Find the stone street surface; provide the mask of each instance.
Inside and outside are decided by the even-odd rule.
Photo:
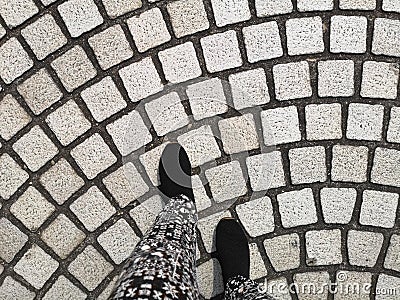
[[[262,283],[268,280],[270,291],[280,299],[400,299],[400,114],[399,81],[400,39],[400,0],[11,0],[0,0],[0,299],[100,299],[107,299],[126,259],[164,205],[157,192],[157,164],[165,143],[178,140],[187,150],[193,165],[194,192],[199,213],[197,261],[200,292],[205,299],[220,297],[223,290],[219,265],[215,252],[214,230],[219,218],[234,216],[245,228],[251,252],[251,277]],[[342,290],[327,289],[329,283],[336,283]],[[300,287],[295,293],[287,293],[292,286]],[[316,294],[306,289],[315,284]]]

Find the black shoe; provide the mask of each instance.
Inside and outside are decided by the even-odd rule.
[[[171,198],[183,194],[194,202],[194,198],[191,181],[191,165],[187,153],[181,145],[177,143],[167,144],[162,154],[159,164],[159,176],[160,182],[159,189],[164,196]]]
[[[216,231],[216,247],[218,254],[219,261],[221,266],[224,285],[226,285],[229,279],[238,275],[241,275],[246,278],[249,278],[250,268],[250,257],[247,239],[242,228],[236,220],[232,218],[224,218],[218,223]]]

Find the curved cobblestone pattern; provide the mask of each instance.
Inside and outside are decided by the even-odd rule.
[[[0,299],[106,299],[126,258],[163,204],[156,191],[157,178],[154,167],[170,133],[175,133],[179,141],[187,147],[194,166],[195,197],[199,212],[198,276],[202,295],[208,299],[221,294],[220,268],[214,252],[213,231],[220,217],[231,215],[239,219],[247,232],[251,251],[251,277],[284,286],[334,282],[371,284],[371,290],[361,295],[335,295],[335,299],[398,299],[400,292],[400,234],[399,230],[400,146],[399,66],[400,48],[400,2],[396,0],[249,0],[179,0],[175,1],[107,0],[0,0]],[[317,296],[304,293],[278,295],[282,299],[334,299],[326,290]],[[137,159],[123,166],[124,156],[137,153]],[[273,176],[267,172],[272,161],[274,169]],[[237,153],[246,153],[245,158],[235,159]],[[398,295],[380,295],[394,290]],[[223,209],[218,208],[227,201],[229,205]],[[173,84],[180,86],[171,92]]]

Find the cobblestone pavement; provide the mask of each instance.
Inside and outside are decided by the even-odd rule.
[[[155,165],[165,143],[176,138],[186,146],[193,163],[196,201],[200,212],[198,258],[198,276],[202,295],[207,299],[221,294],[222,286],[213,241],[214,226],[222,216],[231,215],[239,219],[247,232],[250,243],[253,278],[286,286],[333,282],[371,284],[371,293],[334,294],[326,289],[316,295],[300,291],[292,296],[272,290],[281,299],[376,299],[400,299],[400,227],[398,206],[400,182],[400,108],[398,95],[400,44],[400,0],[185,0],[169,1],[143,0],[0,0],[0,299],[106,299],[126,258],[163,204],[157,195]]]

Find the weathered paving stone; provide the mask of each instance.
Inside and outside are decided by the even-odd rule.
[[[258,68],[229,75],[229,81],[231,89],[234,106],[237,110],[240,110],[248,107],[252,107],[268,103],[270,99],[265,72],[262,68]]]
[[[340,270],[336,274],[336,280],[338,292],[335,295],[334,300],[366,300],[370,299],[370,289],[367,288],[371,285],[372,274],[368,272],[361,272]],[[360,288],[359,292],[354,292],[350,286],[356,283]]]
[[[165,147],[168,143],[164,143],[157,147],[139,156],[139,159],[141,163],[144,167],[146,171],[147,175],[154,186],[155,186],[159,185],[158,170],[159,163],[161,156],[162,153]]]
[[[10,198],[18,189],[23,183],[27,181],[29,177],[28,173],[21,168],[6,152],[0,156],[0,196],[6,200]]]
[[[320,198],[323,216],[325,223],[344,224],[349,223],[352,217],[357,195],[357,191],[353,188],[322,188],[320,191]]]
[[[250,261],[250,279],[255,280],[259,278],[263,277],[267,275],[267,271],[263,260],[258,248],[257,244],[253,243],[249,243]]]
[[[367,147],[363,146],[338,145],[334,145],[332,149],[332,162],[331,179],[334,181],[363,182],[367,180],[368,149]]]
[[[79,107],[74,100],[70,100],[62,106],[50,114],[46,119],[46,121],[50,128],[54,133],[59,141],[64,146],[68,145],[91,128],[91,123],[87,120]]]
[[[222,27],[226,25],[245,21],[250,19],[251,16],[249,6],[247,0],[211,0],[212,7],[216,24],[218,27]]]
[[[325,158],[325,148],[322,146],[316,146],[312,147],[307,147],[290,149],[289,152],[291,179],[293,184],[297,184],[317,182],[323,182],[326,180],[327,176]]]
[[[42,299],[44,300],[61,299],[71,299],[82,300],[86,299],[86,294],[82,291],[63,275],[62,275],[58,277],[58,278],[47,292]]]
[[[135,207],[130,211],[130,215],[142,233],[143,235],[150,229],[156,218],[159,213],[161,212],[165,205],[163,201],[159,195],[155,195],[144,201],[139,205]]]
[[[10,208],[10,212],[24,224],[29,230],[33,231],[37,230],[50,215],[55,211],[55,206],[48,202],[45,198],[36,188],[32,187],[28,187],[28,189],[14,202]]]
[[[122,62],[132,57],[133,56],[133,52],[120,25],[114,25],[88,39],[89,44],[93,50],[99,63],[101,68],[105,70]]]
[[[27,79],[22,83],[17,86],[17,89],[35,115],[38,115],[53,104],[62,98],[63,94],[56,85],[46,69],[42,68]]]
[[[21,24],[39,12],[39,10],[35,4],[33,0],[14,0],[8,1],[2,0],[0,3],[0,14],[9,28],[13,28]]]
[[[40,177],[40,182],[50,194],[53,199],[60,205],[64,203],[67,199],[77,191],[84,185],[84,181],[75,171],[67,161],[62,157],[58,162],[47,171]]]
[[[316,53],[320,53],[324,51],[323,30],[322,24],[322,20],[318,15],[317,17],[299,18],[293,19],[289,19],[286,23],[287,46],[289,55],[296,55]]]
[[[140,0],[132,0],[134,1],[128,0],[102,0],[102,2],[105,8],[107,13],[111,18],[115,18],[122,15],[135,10],[141,7],[142,5],[142,1]]]
[[[167,3],[167,10],[171,20],[172,26],[175,36],[179,38],[185,36],[189,35],[205,30],[209,28],[209,23],[203,2],[200,0],[181,0]]]
[[[293,11],[293,6],[292,1],[288,0],[272,0],[270,1],[256,0],[255,3],[257,17],[264,17],[274,15],[285,14],[289,13]]]
[[[327,299],[328,295],[328,288],[330,281],[329,273],[324,271],[320,271],[316,272],[312,272],[298,273],[293,276],[293,281],[298,288],[296,290],[299,299],[304,300],[323,299]],[[310,285],[312,282],[314,289],[306,287]]]
[[[332,16],[331,21],[330,51],[334,53],[365,53],[367,45],[367,18],[363,16]]]
[[[0,257],[7,262],[11,262],[15,256],[22,248],[28,240],[28,237],[6,218],[0,218],[0,235],[2,242],[0,245]]]
[[[29,290],[11,277],[7,276],[0,287],[0,298],[6,300],[20,299],[29,300],[33,300],[35,296],[35,293]]]
[[[172,83],[177,83],[186,81],[201,76],[202,72],[196,55],[195,49],[192,42],[186,42],[186,43],[161,51],[158,54],[159,59],[160,59],[165,76],[168,81]]]
[[[138,16],[134,16],[127,21],[129,28],[131,32],[137,48],[138,48],[139,52],[143,52],[167,42],[171,39],[170,35],[167,28],[161,12],[159,8],[154,8],[144,12]]]
[[[387,141],[389,142],[396,143],[400,143],[400,107],[392,107],[391,109],[390,116],[390,120],[388,129],[387,134]]]
[[[76,46],[69,50],[61,56],[54,60],[51,65],[56,72],[62,83],[68,92],[71,92],[85,83],[97,75],[97,71],[96,71],[83,48],[80,46]]]
[[[400,57],[400,38],[398,34],[400,27],[400,20],[380,18],[376,18],[374,24],[374,29],[372,45],[372,53],[379,55],[384,55]]]
[[[307,259],[307,265],[313,266],[316,265],[326,265],[339,264],[342,262],[341,245],[341,231],[338,229],[334,229],[332,230],[320,230],[308,231],[305,236],[306,240]]]
[[[395,193],[384,192],[371,190],[365,190],[363,193],[363,198],[360,215],[360,224],[380,227],[387,228],[391,228],[395,225],[396,213],[399,199],[399,195]]]
[[[35,288],[38,289],[42,288],[46,281],[49,279],[59,266],[59,263],[55,260],[41,248],[38,245],[34,244],[32,246],[17,263],[14,268],[15,272],[20,275]]]
[[[224,285],[222,279],[222,273],[220,265],[217,259],[213,258],[198,266],[197,273],[197,279],[200,291],[202,296],[208,299],[222,293],[224,289]],[[214,274],[214,276],[209,276],[210,274]]]
[[[31,171],[37,171],[58,153],[58,149],[52,142],[39,125],[36,125],[27,133],[21,137],[18,141],[13,144],[13,149],[22,159]]]
[[[384,107],[381,105],[372,105],[360,103],[350,103],[348,110],[347,127],[346,136],[348,139],[363,140],[369,140],[380,141],[382,138],[382,131],[384,112]]]
[[[93,29],[103,23],[103,19],[96,5],[93,0],[68,0],[58,6],[58,10],[68,30],[72,37],[78,37],[84,33],[89,31]]]
[[[303,98],[312,97],[312,90],[310,82],[310,76],[309,65],[307,61],[299,61],[301,62],[296,62],[284,64],[278,64],[273,66],[273,73],[275,85],[276,100],[286,100]]]
[[[283,53],[280,35],[279,30],[277,23],[275,21],[244,27],[243,30],[243,35],[245,43],[247,56],[249,62],[253,63],[262,60],[266,60],[281,57]]]
[[[380,274],[377,281],[376,288],[377,293],[376,298],[378,300],[393,300],[397,298],[399,291],[400,282],[400,278],[398,277],[392,276],[385,274]]]
[[[101,255],[93,246],[89,245],[84,250],[68,267],[68,271],[82,283],[89,291],[93,291],[102,281],[113,269],[112,265],[104,259]]]
[[[201,180],[199,176],[198,175],[194,175],[193,177],[192,175],[192,185],[195,202],[197,210],[200,211],[210,207],[212,204],[210,199],[206,193],[205,189]]]
[[[61,213],[41,234],[41,238],[59,257],[63,259],[67,258],[70,253],[84,240],[85,234],[75,226],[75,225],[68,217]]]
[[[273,267],[277,272],[284,271],[297,268],[300,266],[300,242],[298,234],[294,233],[293,234],[283,235],[264,240],[263,244],[265,248],[268,257]]]
[[[347,242],[347,247],[349,259],[349,263],[352,265],[359,266],[373,267],[375,265],[383,243],[383,237],[382,233],[379,233],[363,231],[350,230],[348,233]]]
[[[372,170],[371,175],[371,182],[383,185],[389,185],[391,186],[400,187],[400,170],[399,166],[400,156],[400,151],[397,150],[378,147],[375,151]]]
[[[341,124],[342,126],[341,105],[338,103],[334,103],[330,104],[310,104],[305,107],[306,125],[306,136],[307,140],[323,140],[338,139],[342,138],[342,133]]]
[[[55,21],[53,16],[49,14],[46,14],[35,22],[24,28],[21,32],[22,35],[33,51],[38,59],[41,60],[47,57],[47,56],[63,46],[67,43],[67,38],[63,34],[60,28]]]
[[[241,66],[242,62],[236,33],[233,29],[225,32],[211,35],[201,38],[200,41],[206,65],[207,70],[211,73],[213,73]]]
[[[116,264],[120,264],[121,263],[130,256],[134,248],[140,239],[136,235],[133,230],[129,225],[124,219],[120,219],[97,238],[98,242],[109,255]]]
[[[349,10],[374,10],[376,7],[376,0],[340,0],[339,3],[339,7],[340,9]]]
[[[397,0],[383,0],[382,7],[383,10],[385,11],[392,12],[396,12],[400,13],[400,2]]]
[[[354,62],[351,60],[330,60],[326,61],[322,61],[318,62],[318,95],[321,97],[348,97],[353,96],[354,92]]]
[[[396,99],[397,95],[397,87],[399,80],[399,65],[394,63],[390,63],[370,61],[366,61],[363,65],[363,71],[361,89],[360,94],[362,97],[369,98]]]
[[[0,101],[0,120],[1,118],[0,127],[0,135],[3,139],[8,140],[13,137],[16,133],[22,129],[31,122],[31,118],[28,114],[20,105],[17,101],[12,95],[9,94],[5,96]]]
[[[316,223],[318,219],[316,212],[316,208],[313,195],[311,188],[304,188],[304,189],[295,191],[285,192],[277,195],[277,199],[279,207],[280,215],[283,227],[288,228],[305,225]]]
[[[0,76],[6,84],[10,84],[12,82],[27,71],[33,66],[33,62],[20,43],[14,36],[8,40],[0,46],[0,65],[2,65],[2,68],[0,68]]]
[[[116,211],[109,201],[104,195],[98,188],[97,186],[92,186],[88,191],[73,202],[70,206],[71,211],[74,213],[83,224],[87,230],[91,231],[91,232],[95,230],[113,215]]]
[[[394,270],[398,272],[400,271],[400,258],[398,254],[400,251],[400,236],[397,234],[393,234],[390,240],[390,244],[387,251],[384,263],[384,267],[388,269]]]
[[[211,215],[210,215],[199,220],[198,224],[198,228],[200,232],[205,248],[208,253],[212,253],[216,250],[215,243],[215,229],[219,221],[223,218],[227,217],[231,217],[231,213],[228,211],[219,212]]]
[[[245,229],[250,236],[254,237],[262,235],[268,233],[273,232],[275,228],[272,203],[270,197],[263,197],[258,199],[252,200],[243,204],[236,206],[236,210],[239,218]]]
[[[323,11],[332,10],[334,5],[333,0],[298,0],[297,3],[297,8],[300,12],[309,11]]]

